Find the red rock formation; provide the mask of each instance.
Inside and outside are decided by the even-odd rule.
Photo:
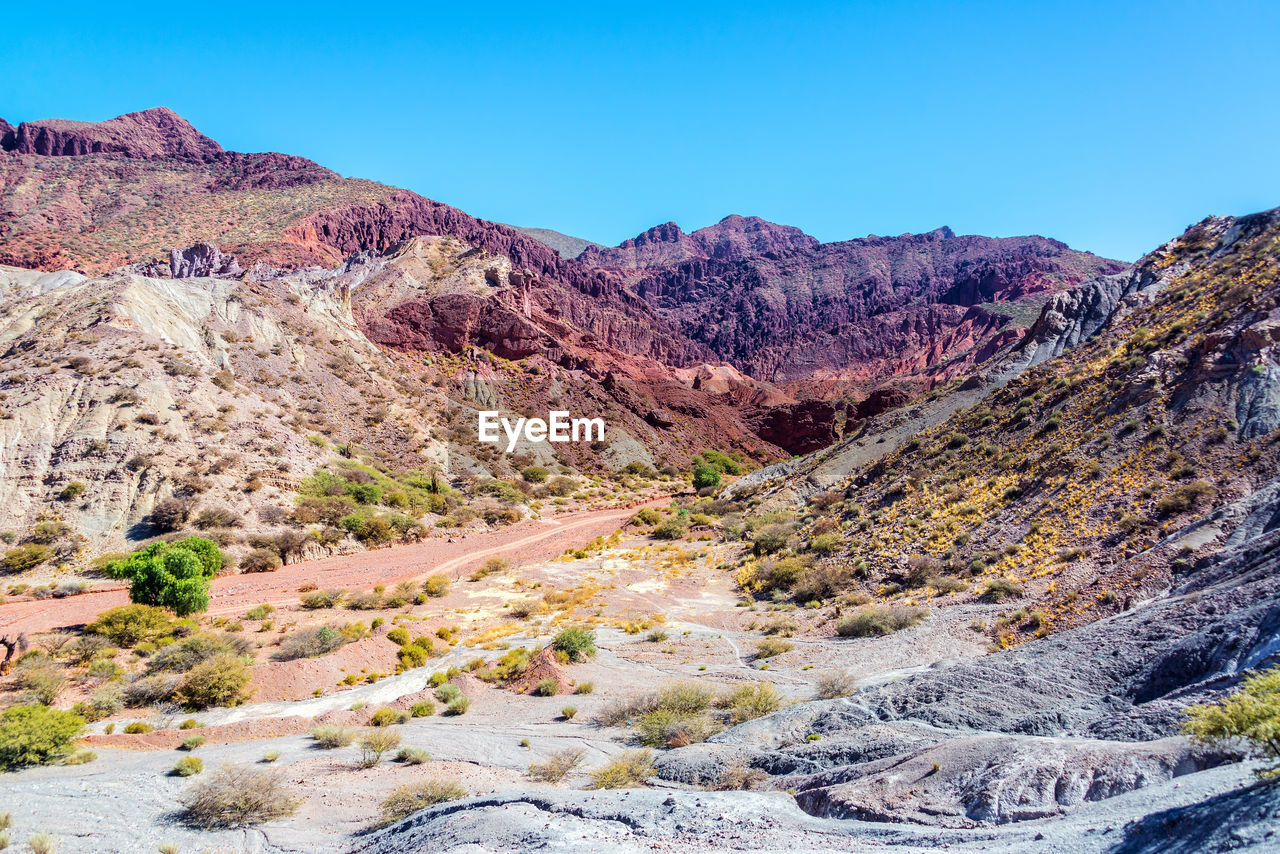
[[[1037,237],[999,239],[956,235],[946,227],[926,234],[879,237],[823,244],[793,228],[768,224],[754,218],[732,217],[688,236],[672,223],[657,227],[615,249],[590,249],[579,260],[620,270],[661,315],[721,358],[755,377],[780,384],[799,396],[817,393],[834,398],[890,377],[932,370],[945,363],[955,372],[981,360],[1015,325],[1010,316],[977,307],[982,303],[1012,302],[1066,288],[1096,273],[1117,271],[1123,265],[1071,250],[1060,242]]]
[[[794,454],[803,454],[831,445],[839,436],[836,421],[841,409],[839,405],[826,401],[808,400],[793,404],[786,404],[768,409],[757,414],[750,422],[761,438]]]
[[[875,389],[863,400],[856,405],[851,414],[855,420],[864,420],[904,405],[909,402],[910,396],[906,391],[895,387],[888,386]]]
[[[75,156],[96,153],[112,153],[139,158],[161,158],[178,160],[211,162],[225,153],[218,143],[200,133],[184,119],[167,108],[161,107],[127,114],[101,122],[86,122],[55,119],[24,122],[17,127],[12,140],[4,148],[18,153],[51,156]]]

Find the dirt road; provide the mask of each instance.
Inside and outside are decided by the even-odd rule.
[[[365,589],[440,572],[457,578],[492,557],[503,557],[515,565],[546,560],[601,535],[610,534],[635,513],[640,505],[565,515],[544,520],[529,520],[498,530],[466,535],[454,534],[454,543],[442,536],[415,544],[289,564],[273,572],[222,576],[213,581],[209,614],[230,616],[262,602],[278,606],[297,603],[299,586],[311,582],[322,588]],[[104,610],[129,603],[126,589],[118,584],[62,599],[18,600],[0,606],[0,635],[27,634],[86,624]],[[666,496],[648,504],[667,502]]]

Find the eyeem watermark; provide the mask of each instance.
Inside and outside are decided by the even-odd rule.
[[[513,423],[496,411],[483,410],[478,412],[478,441],[485,443],[499,444],[504,433],[507,440],[506,452],[511,453],[521,438],[534,443],[547,441],[555,443],[603,441],[605,436],[605,424],[602,418],[571,418],[569,411],[552,411],[548,413],[550,419],[520,417]]]

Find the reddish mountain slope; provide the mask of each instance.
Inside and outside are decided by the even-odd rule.
[[[746,372],[804,393],[835,397],[896,377],[916,375],[927,385],[938,376],[951,376],[986,357],[1034,319],[1044,298],[1093,275],[1119,271],[1124,265],[1071,249],[1060,242],[1039,237],[995,238],[956,235],[946,227],[926,234],[868,238],[824,244],[794,228],[736,216],[688,235],[669,222],[611,249],[589,249],[579,260],[626,274],[638,292],[688,336]]]

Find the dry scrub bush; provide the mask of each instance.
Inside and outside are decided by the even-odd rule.
[[[345,728],[334,725],[322,725],[313,728],[309,733],[320,748],[327,749],[334,749],[350,745],[354,740],[355,736],[353,732]]]
[[[904,606],[865,606],[837,622],[836,633],[842,637],[864,637],[888,635],[917,625],[927,617],[929,612],[924,608]]]
[[[531,763],[528,774],[532,780],[553,783],[561,782],[572,771],[580,765],[585,755],[585,751],[581,749],[565,749],[555,753],[543,761]]]
[[[278,771],[259,769],[243,765],[227,765],[219,768],[192,786],[183,797],[183,819],[187,824],[204,829],[237,827],[251,825],[289,816],[297,809],[298,801],[292,797],[284,782],[282,774]]]
[[[833,671],[819,675],[816,686],[815,693],[816,699],[834,699],[849,696],[856,690],[856,678],[847,672],[841,671]]]
[[[361,767],[371,767],[380,762],[384,754],[400,745],[401,738],[398,732],[384,728],[377,728],[368,730],[361,734],[358,743],[361,753]]]
[[[422,809],[441,803],[467,797],[468,793],[460,784],[450,780],[437,779],[415,784],[405,785],[396,788],[380,803],[381,811],[380,826],[387,826],[403,819]]]
[[[590,772],[591,782],[588,789],[612,789],[645,787],[655,772],[653,765],[654,756],[652,750],[643,749],[623,751],[607,764]]]

